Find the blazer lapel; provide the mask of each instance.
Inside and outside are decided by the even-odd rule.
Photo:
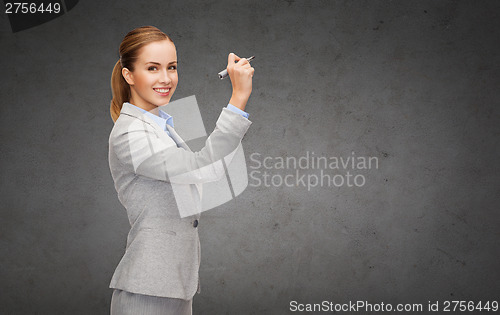
[[[192,152],[185,142],[183,140],[170,125],[167,124],[166,126],[171,136],[168,135],[158,124],[145,114],[141,112],[127,103],[124,103],[120,114],[125,114],[137,118],[150,125],[156,130],[161,137],[166,137],[171,141],[173,140],[178,146],[183,148],[188,151]]]
[[[171,136],[178,145],[188,151],[192,152],[185,142],[182,139],[176,132],[174,128],[167,124],[166,126]]]
[[[156,122],[152,120],[144,113],[133,107],[129,104],[128,103],[124,103],[121,110],[121,114],[124,114],[137,118],[150,125],[156,130],[159,132],[161,132],[165,133]]]

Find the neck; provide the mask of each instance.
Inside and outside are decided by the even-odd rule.
[[[132,95],[129,102],[134,105],[143,109],[157,116],[159,116],[159,107],[151,104],[143,104],[140,102],[136,102],[136,100]]]

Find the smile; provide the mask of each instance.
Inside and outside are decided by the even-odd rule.
[[[168,94],[170,90],[170,88],[153,88],[155,92],[159,93],[161,95],[168,95]]]

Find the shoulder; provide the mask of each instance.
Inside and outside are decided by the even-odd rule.
[[[150,123],[138,117],[129,115],[122,112],[115,122],[110,134],[110,142],[126,135],[130,136],[134,135],[138,133],[140,134],[151,133],[156,134],[156,131]]]

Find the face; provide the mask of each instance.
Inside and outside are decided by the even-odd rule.
[[[122,68],[122,74],[129,85],[131,90],[131,96],[130,103],[151,112],[158,114],[158,107],[166,104],[170,101],[171,97],[174,92],[178,82],[176,49],[173,43],[168,40],[160,40],[162,41],[151,42],[140,49],[138,57],[134,65],[133,72],[126,68]]]

